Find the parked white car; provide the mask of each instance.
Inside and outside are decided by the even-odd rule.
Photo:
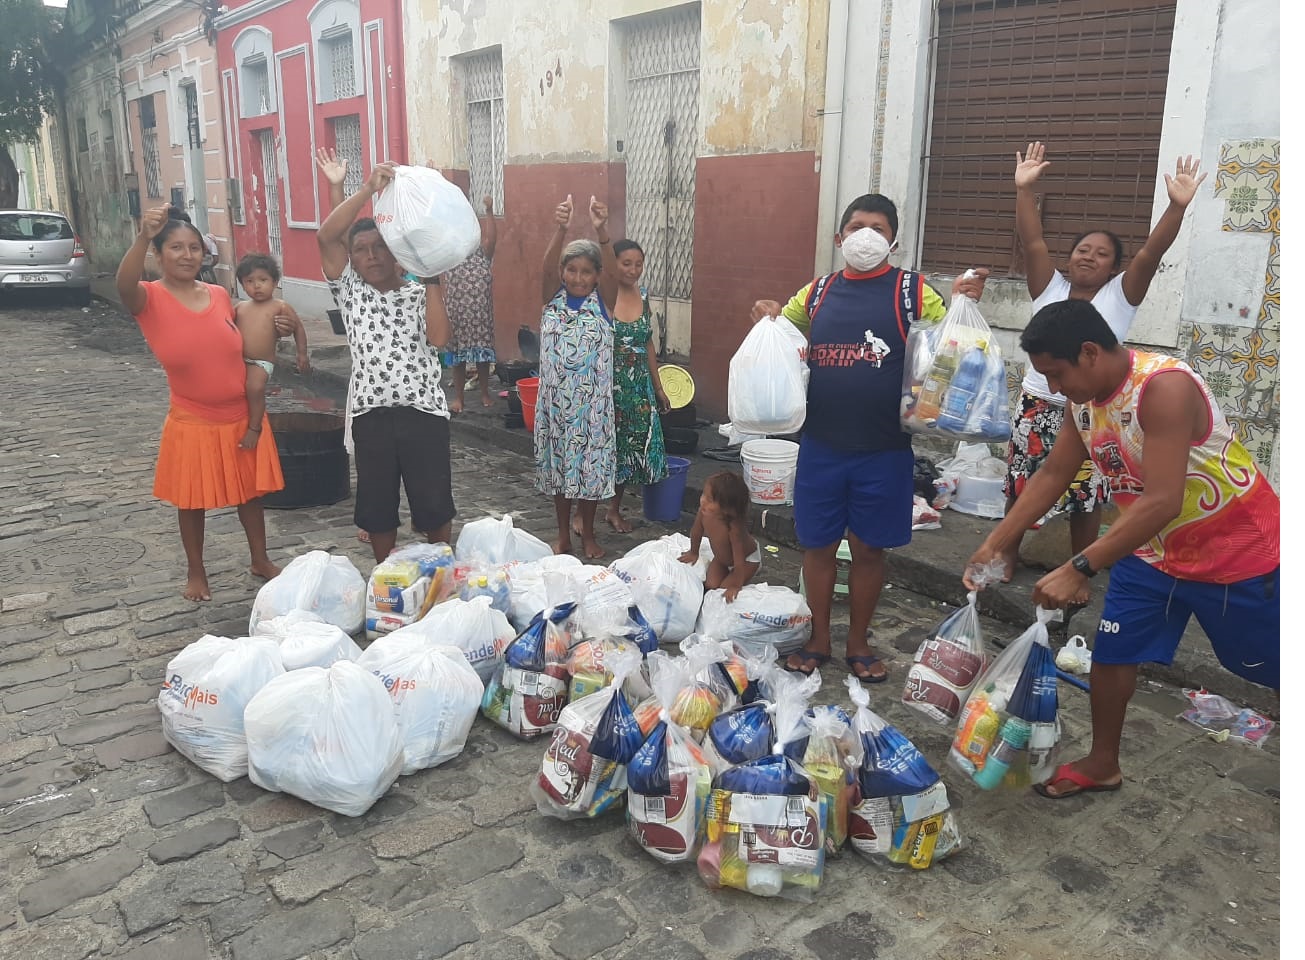
[[[21,289],[45,289],[67,292],[75,304],[84,305],[90,301],[91,270],[84,249],[69,220],[62,213],[25,210],[0,210],[0,290],[6,293]]]

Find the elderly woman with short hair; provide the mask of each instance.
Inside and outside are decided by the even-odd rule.
[[[615,305],[619,283],[614,271],[603,272],[603,248],[609,244],[606,206],[591,197],[589,215],[599,241],[577,240],[563,246],[574,207],[570,196],[555,209],[556,229],[545,255],[542,287],[543,309],[540,328],[541,350],[534,436],[537,489],[553,497],[559,532],[555,553],[571,552],[571,506],[577,502],[585,557],[593,560],[606,555],[594,536],[594,519],[598,503],[613,496],[616,463],[615,420],[612,392],[613,368],[613,327],[608,305]]]

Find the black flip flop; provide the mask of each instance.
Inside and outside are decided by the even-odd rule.
[[[807,662],[814,661],[815,666],[808,670],[801,667],[788,667],[788,657],[784,658],[783,667],[786,671],[799,673],[805,676],[810,676],[831,659],[831,655],[810,651],[804,648],[795,653],[801,658],[804,667]]]
[[[862,683],[879,683],[886,682],[889,678],[887,671],[883,676],[861,675],[856,672],[855,665],[863,666],[868,670],[876,663],[883,663],[882,658],[872,655],[850,655],[845,658],[845,662],[852,676]]]
[[[741,455],[737,448],[719,448],[701,451],[701,456],[713,460],[721,462],[731,462],[736,463],[741,462]]]

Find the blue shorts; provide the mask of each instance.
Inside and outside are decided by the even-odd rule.
[[[898,547],[910,542],[914,488],[914,455],[911,449],[870,452],[841,451],[805,435],[800,444],[794,489],[794,519],[799,542],[807,549],[819,549],[841,542],[848,530],[868,546],[879,548]]]
[[[1132,555],[1113,565],[1092,656],[1095,663],[1128,664],[1147,662],[1170,664],[1191,615],[1195,615],[1224,668],[1246,679],[1277,690],[1279,686],[1280,654],[1279,568],[1268,574],[1225,585],[1176,579]]]

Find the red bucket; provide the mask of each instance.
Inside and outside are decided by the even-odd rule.
[[[515,386],[521,401],[522,413],[525,428],[529,432],[533,432],[535,420],[536,404],[538,395],[539,377],[530,377],[518,380]]]

